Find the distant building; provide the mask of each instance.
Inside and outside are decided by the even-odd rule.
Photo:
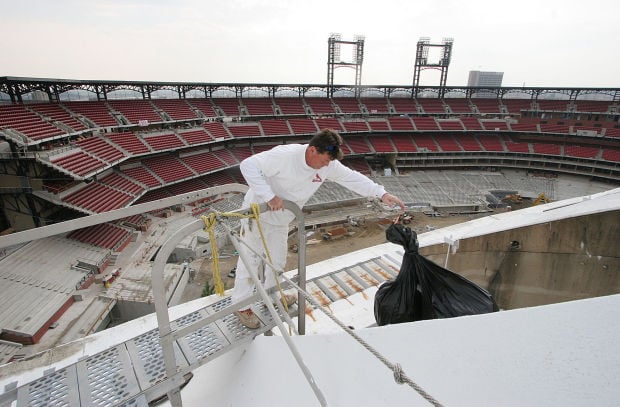
[[[503,76],[503,72],[496,72],[474,71],[469,72],[468,86],[473,86],[496,87],[501,87]]]

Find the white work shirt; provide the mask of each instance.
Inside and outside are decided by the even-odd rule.
[[[370,197],[382,197],[385,193],[384,187],[374,182],[364,175],[345,166],[339,160],[331,160],[329,165],[316,170],[307,165],[305,159],[305,153],[307,145],[296,144],[278,145],[270,150],[250,156],[241,162],[240,168],[243,175],[250,188],[246,194],[244,202],[244,207],[249,207],[250,203],[260,203],[267,202],[276,196],[284,200],[290,200],[302,208],[311,197],[326,180],[333,181],[363,196]],[[288,224],[295,218],[291,211],[268,211],[261,215],[261,221],[273,224]]]

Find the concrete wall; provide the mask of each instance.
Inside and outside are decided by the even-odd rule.
[[[456,253],[450,253],[447,268],[490,290],[501,309],[510,309],[620,293],[620,211],[615,211],[536,225],[469,239],[460,240]],[[420,253],[440,265],[444,266],[448,245],[443,244],[420,249]]]

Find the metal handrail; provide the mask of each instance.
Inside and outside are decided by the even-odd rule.
[[[198,321],[177,331],[172,331],[165,292],[164,268],[168,258],[177,245],[188,235],[204,228],[205,224],[202,219],[198,219],[182,227],[161,246],[154,262],[151,277],[154,302],[160,337],[160,342],[166,370],[167,380],[173,382],[172,389],[167,393],[171,406],[181,406],[180,388],[184,381],[182,373],[179,372],[173,346],[174,341],[199,325],[203,325],[203,321]],[[299,240],[298,247],[298,271],[299,279],[298,284],[304,292],[306,288],[306,247],[305,226],[303,213],[297,205],[290,201],[284,201],[284,208],[289,210],[296,216]],[[266,293],[255,276],[251,274],[256,283],[257,289],[283,332],[285,339],[298,363],[306,376],[321,404],[325,405],[325,399],[315,383],[297,351],[283,329],[281,322]],[[301,335],[305,334],[305,298],[300,291],[298,297],[298,333]],[[250,213],[249,209],[245,208],[233,212],[245,215]],[[269,209],[263,202],[260,206],[260,212]],[[237,242],[233,242],[237,248]],[[240,302],[237,306],[243,306]]]

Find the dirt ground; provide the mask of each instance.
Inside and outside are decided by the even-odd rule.
[[[389,221],[374,219],[361,226],[346,228],[353,233],[336,239],[328,240],[323,240],[319,233],[315,233],[316,236],[309,236],[307,240],[315,240],[319,243],[306,245],[306,264],[313,264],[329,258],[345,254],[349,252],[385,243],[385,231],[389,225]],[[193,261],[191,265],[197,272],[193,282],[188,283],[182,298],[183,303],[200,297],[206,281],[212,286],[212,258],[201,258]],[[427,231],[429,227],[439,228],[471,220],[474,216],[460,215],[441,217],[429,217],[423,214],[415,214],[412,224],[407,225],[420,234]],[[233,245],[227,245],[220,250],[219,268],[226,290],[234,287],[234,279],[226,276],[236,265],[238,257],[235,253]],[[297,269],[297,254],[290,251],[287,260],[286,270]],[[289,240],[289,245],[293,245],[298,241],[295,235]]]

